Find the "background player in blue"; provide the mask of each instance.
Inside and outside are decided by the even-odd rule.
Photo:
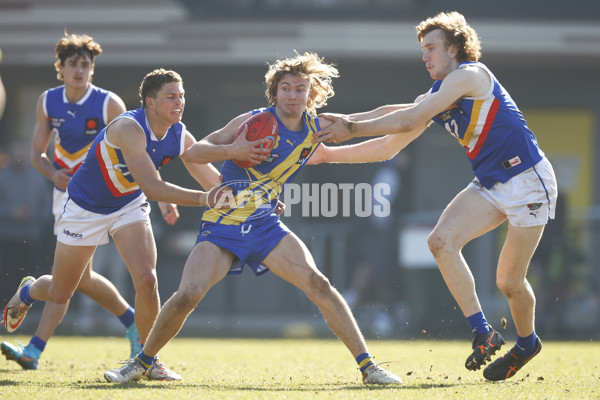
[[[526,278],[528,267],[548,220],[554,218],[557,189],[553,170],[513,100],[485,65],[477,62],[480,56],[480,42],[477,34],[459,12],[439,13],[417,25],[417,36],[423,51],[423,60],[430,75],[435,81],[429,92],[418,97],[415,104],[384,107],[355,117],[331,116],[337,122],[314,135],[317,141],[340,142],[352,137],[396,134],[401,138],[395,142],[400,149],[420,134],[419,129],[430,120],[440,124],[464,146],[476,178],[467,188],[459,193],[445,209],[429,238],[428,243],[447,285],[473,329],[472,345],[473,351],[466,361],[466,368],[477,371],[504,343],[503,338],[486,321],[477,296],[473,276],[461,253],[465,244],[491,230],[508,220],[508,232],[497,266],[497,285],[507,298],[518,335],[516,344],[509,352],[486,367],[482,375],[489,380],[503,380],[511,377],[541,350],[541,342],[535,333],[534,318],[535,296]],[[370,156],[355,148],[355,154],[367,161]]]
[[[315,115],[316,109],[326,104],[326,100],[333,95],[331,80],[339,74],[335,67],[326,63],[313,52],[282,59],[271,65],[266,75],[267,97],[271,107],[266,108],[277,117],[279,138],[269,156],[258,154],[254,161],[263,161],[255,167],[244,169],[234,164],[229,149],[246,135],[241,135],[233,142],[237,129],[252,113],[245,113],[233,119],[224,127],[212,133],[192,147],[183,157],[203,163],[225,159],[221,172],[224,184],[232,188],[238,206],[225,210],[206,210],[203,216],[198,240],[185,265],[179,288],[164,305],[143,349],[137,357],[121,368],[107,371],[104,376],[108,381],[123,382],[141,379],[159,352],[179,331],[187,317],[212,287],[229,273],[239,273],[246,263],[259,275],[269,270],[299,288],[318,306],[331,329],[344,343],[356,359],[366,384],[384,384],[401,383],[401,379],[374,363],[352,313],[340,294],[317,268],[310,253],[302,241],[287,228],[272,211],[283,184],[293,178],[320,145],[312,143],[312,133],[319,129],[319,120]],[[249,191],[260,195],[246,197]]]
[[[72,174],[79,168],[92,142],[99,132],[112,120],[125,111],[124,103],[117,95],[92,84],[95,58],[103,52],[101,46],[87,35],[70,34],[60,39],[55,48],[57,79],[65,83],[60,86],[47,90],[39,97],[36,108],[36,122],[32,141],[31,160],[34,167],[44,176],[54,183],[53,204],[53,212],[55,219],[55,231],[67,198],[65,191]],[[125,301],[113,284],[101,275],[92,270],[91,258],[77,289],[91,298],[119,318],[126,328],[126,336],[130,342],[131,353],[136,354],[140,349],[138,332],[135,325],[133,308]],[[44,348],[68,309],[68,304],[49,303],[45,304],[43,313],[37,329],[27,346],[16,346],[6,342],[1,343],[2,353],[10,360],[14,360],[25,369],[37,369],[38,361]],[[54,162],[48,157],[47,152],[50,139],[54,135]]]
[[[58,225],[53,275],[45,275],[39,278],[25,277],[4,311],[3,322],[9,333],[17,329],[35,299],[62,304],[68,302],[76,288],[97,245],[106,244],[111,234],[131,277],[136,290],[135,321],[143,344],[161,307],[156,276],[156,247],[149,218],[150,206],[147,199],[191,206],[208,205],[208,193],[184,188],[162,181],[157,169],[178,157],[196,141],[181,121],[185,104],[182,79],[176,72],[160,69],[147,74],[140,86],[141,108],[121,114],[97,135],[83,163],[69,182],[67,192],[69,196]],[[199,165],[183,161],[192,175],[204,188],[217,184],[218,172],[212,165]],[[165,379],[170,373],[163,365],[157,362],[147,376],[152,379]]]

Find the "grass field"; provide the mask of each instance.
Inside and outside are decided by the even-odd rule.
[[[369,341],[369,347],[377,362],[393,361],[385,366],[404,380],[404,385],[396,387],[368,387],[362,384],[356,364],[341,342],[333,339],[309,340],[186,339],[175,339],[160,354],[162,361],[184,377],[184,381],[173,383],[143,381],[125,384],[108,384],[103,377],[104,370],[116,367],[129,350],[125,338],[79,337],[53,337],[49,343],[37,371],[24,371],[15,363],[0,359],[0,399],[59,399],[63,400],[96,399],[409,399],[579,399],[600,398],[600,345],[596,342],[545,342],[542,352],[511,380],[499,383],[491,383],[484,380],[480,372],[468,372],[463,365],[470,348],[470,342],[406,341]],[[2,335],[0,340],[27,343],[29,337]]]

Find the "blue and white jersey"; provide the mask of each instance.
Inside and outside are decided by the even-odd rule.
[[[532,167],[543,158],[544,154],[539,147],[535,136],[528,127],[523,115],[508,93],[484,64],[477,62],[466,62],[460,64],[458,68],[463,68],[467,66],[474,66],[484,69],[489,75],[491,79],[491,85],[486,95],[477,98],[471,97],[465,97],[461,99],[451,108],[435,116],[433,121],[445,128],[451,134],[467,149],[466,153],[470,161],[475,175],[483,186],[489,190],[496,182],[504,183],[511,178]],[[437,80],[433,85],[429,93],[438,92],[443,80]]]
[[[312,143],[313,133],[321,129],[318,118],[305,112],[303,116],[304,126],[301,131],[289,131],[275,113],[275,106],[271,107],[253,110],[252,114],[269,111],[275,115],[278,125],[278,138],[269,156],[260,164],[251,168],[240,168],[231,160],[224,161],[221,171],[224,185],[231,186],[234,195],[236,207],[227,210],[221,209],[207,209],[204,213],[202,220],[228,225],[238,225],[249,220],[275,215],[273,211],[285,183],[293,180],[317,148],[320,143]]]
[[[117,120],[123,118],[131,119],[144,131],[146,138],[146,151],[157,169],[183,153],[185,149],[185,124],[177,123],[171,126],[165,135],[159,141],[152,131],[146,116],[144,107],[121,114],[101,131],[92,144],[86,158],[81,166],[71,179],[68,186],[69,197],[82,208],[89,211],[102,214],[107,214],[117,211],[143,194],[130,172],[124,160],[121,150],[110,142],[106,136],[106,131]]]
[[[68,168],[75,172],[84,159],[92,142],[100,131],[106,126],[108,118],[108,105],[110,98],[110,92],[95,86],[91,84],[83,97],[76,104],[68,101],[64,85],[44,91],[42,103],[43,111],[48,120],[54,139],[55,150],[53,163],[56,169]]]

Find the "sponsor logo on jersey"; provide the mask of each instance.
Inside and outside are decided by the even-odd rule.
[[[279,158],[279,154],[277,153],[271,153],[262,161],[264,162],[271,163],[273,162]]]
[[[51,127],[54,128],[60,128],[64,124],[66,120],[62,118],[59,118],[49,117],[49,122]]]
[[[530,211],[534,211],[539,209],[542,205],[542,203],[529,203],[531,204],[527,204],[527,206]]]
[[[98,130],[98,118],[86,118],[85,125],[85,135],[97,135],[99,131]]]
[[[508,169],[518,165],[522,163],[519,157],[517,156],[513,158],[512,158],[509,160],[505,161],[502,163],[505,169]]]

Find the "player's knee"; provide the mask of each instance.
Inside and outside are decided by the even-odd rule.
[[[322,274],[315,272],[317,271],[312,271],[309,280],[310,284],[309,285],[309,289],[312,294],[321,297],[330,295],[334,290],[329,281],[327,277]]]
[[[176,308],[181,311],[190,311],[194,309],[203,297],[203,294],[197,291],[180,290],[181,289],[174,293],[173,298],[173,303]]]
[[[134,285],[137,293],[149,293],[157,291],[157,279],[156,274],[154,270],[147,272],[139,277],[135,283],[134,281]]]
[[[497,287],[507,296],[510,297],[514,293],[522,289],[522,282],[518,282],[520,281],[509,276],[498,276],[496,280]]]
[[[434,257],[440,254],[445,247],[445,241],[444,236],[440,235],[438,231],[434,229],[428,237],[427,243],[430,250]]]

